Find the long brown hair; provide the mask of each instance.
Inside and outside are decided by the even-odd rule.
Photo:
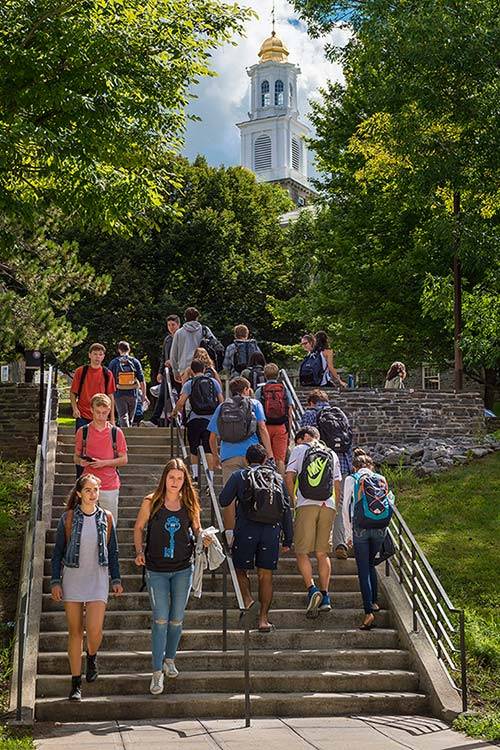
[[[386,380],[391,380],[399,374],[403,378],[406,374],[406,368],[403,362],[396,361],[392,363],[386,375]]]
[[[81,504],[81,496],[77,493],[81,493],[85,485],[89,481],[94,481],[100,489],[101,483],[100,478],[95,475],[90,473],[91,474],[84,474],[79,477],[71,491],[66,504],[66,510],[73,510],[76,506]]]
[[[166,497],[166,482],[169,471],[176,470],[183,472],[184,477],[184,481],[180,491],[180,499],[181,503],[187,510],[191,523],[198,519],[201,511],[199,499],[198,495],[193,486],[189,472],[183,460],[179,458],[172,458],[165,466],[157,487],[148,497],[150,501],[150,519],[154,516],[163,505]]]
[[[206,349],[202,347],[198,347],[195,351],[192,359],[197,359],[201,361],[207,367],[215,368],[214,362],[210,357]]]

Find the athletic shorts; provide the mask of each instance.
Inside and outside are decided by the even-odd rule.
[[[187,422],[187,436],[191,455],[196,456],[200,445],[203,446],[205,453],[211,453],[209,442],[209,438],[210,434],[207,428],[209,423],[209,420],[201,418],[195,418]]]
[[[288,445],[288,434],[285,425],[269,425],[268,423],[267,428],[269,434],[273,455],[276,461],[280,461],[285,462]]]
[[[308,554],[313,552],[330,553],[332,548],[332,529],[335,516],[335,510],[319,503],[316,505],[304,505],[297,508],[294,526],[294,552]]]
[[[264,524],[248,521],[238,521],[235,528],[232,549],[232,557],[235,568],[243,570],[253,570],[254,566],[269,570],[275,570],[278,564],[281,532],[281,524]]]

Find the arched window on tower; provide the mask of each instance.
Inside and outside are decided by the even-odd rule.
[[[291,108],[293,101],[293,87],[291,82],[289,85],[289,105]]]
[[[284,86],[282,80],[277,80],[275,83],[275,87],[274,102],[276,106],[283,106],[284,102]]]
[[[302,144],[297,138],[293,137],[291,143],[292,168],[298,171],[302,170],[301,169],[302,153]]]
[[[261,83],[261,107],[265,107],[270,105],[270,91],[269,82],[266,80]]]
[[[271,139],[269,135],[261,135],[256,138],[254,145],[254,169],[256,172],[268,170],[272,168],[271,145]]]

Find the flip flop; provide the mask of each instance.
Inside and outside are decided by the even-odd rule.
[[[261,627],[258,628],[258,632],[261,633],[269,633],[276,629],[275,628],[274,624],[271,624],[270,622],[269,626]]]

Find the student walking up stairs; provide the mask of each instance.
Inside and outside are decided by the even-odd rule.
[[[205,576],[202,599],[190,598],[184,622],[182,638],[176,660],[179,677],[166,680],[163,695],[149,695],[151,672],[151,616],[148,592],[140,592],[141,571],[134,565],[133,526],[143,496],[153,489],[171,452],[170,432],[165,429],[126,430],[129,464],[121,470],[118,536],[122,581],[125,593],[119,598],[110,597],[105,623],[104,638],[98,657],[100,675],[94,683],[82,683],[83,701],[77,704],[67,702],[69,684],[66,624],[62,605],[50,599],[50,561],[55,535],[55,529],[74,478],[72,431],[59,430],[52,524],[47,536],[43,603],[38,664],[36,714],[37,720],[58,721],[196,717],[242,717],[244,712],[243,629],[237,609],[228,610],[228,651],[222,652],[222,576],[220,571]],[[361,602],[354,560],[332,560],[332,610],[313,621],[306,619],[304,590],[292,553],[282,557],[273,581],[275,590],[271,614],[276,630],[265,634],[257,633],[257,606],[251,609],[250,653],[252,716],[313,716],[358,713],[425,714],[428,700],[420,690],[418,674],[411,668],[408,652],[403,649],[383,599],[376,629],[365,633],[358,629]],[[202,526],[210,525],[210,512],[203,496]],[[228,593],[229,607],[236,606],[231,587]],[[220,491],[221,475],[216,472],[216,492]],[[249,574],[254,592],[257,588],[255,574]],[[181,455],[174,442],[173,455]]]

